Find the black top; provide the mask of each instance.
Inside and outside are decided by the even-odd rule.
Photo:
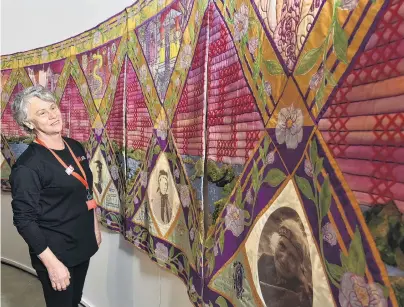
[[[65,172],[65,168],[61,165],[48,149],[36,143],[31,143],[13,166],[10,178],[12,190],[12,204],[14,224],[21,235],[28,244],[34,268],[44,267],[36,256],[40,254],[48,247],[62,263],[69,267],[77,265],[89,259],[98,250],[94,229],[94,210],[88,210],[86,205],[87,195],[86,189],[80,181]],[[64,138],[80,162],[86,174],[89,186],[92,187],[93,180],[84,149],[79,142],[68,138]],[[67,147],[62,150],[53,150],[68,165],[72,165],[77,173],[81,174]]]

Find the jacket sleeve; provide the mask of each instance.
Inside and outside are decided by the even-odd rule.
[[[20,165],[13,168],[10,176],[10,180],[12,192],[12,199],[13,221],[19,233],[36,255],[41,254],[47,247],[47,242],[46,238],[39,227],[37,221],[41,211],[41,207],[39,202],[41,190],[41,183],[38,174],[33,170],[25,166]]]

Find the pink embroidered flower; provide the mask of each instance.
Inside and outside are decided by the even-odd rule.
[[[243,232],[244,228],[244,211],[240,209],[233,204],[229,204],[226,210],[225,223],[226,229],[230,230],[235,237],[237,237]]]
[[[363,277],[347,272],[342,277],[341,284],[341,288],[339,292],[339,302],[342,307],[387,307],[387,301],[383,294],[382,289],[378,285],[373,283],[369,284],[366,283]]]
[[[168,258],[168,247],[163,244],[159,242],[156,245],[155,254],[157,259],[158,259],[164,262],[167,262]]]
[[[241,40],[243,36],[247,33],[249,24],[249,11],[247,6],[244,2],[239,9],[234,15],[234,39],[236,42]]]
[[[249,51],[251,54],[255,54],[256,51],[258,47],[258,38],[255,37],[255,38],[250,39],[248,43],[248,47]]]
[[[292,106],[284,108],[280,110],[278,117],[277,125],[275,131],[277,143],[281,144],[286,143],[286,147],[289,149],[296,149],[298,145],[302,140],[303,136],[303,124],[304,120],[302,111],[298,108],[294,108],[292,104]]]
[[[313,75],[309,84],[309,86],[311,90],[315,90],[319,88],[320,84],[320,83],[323,79],[324,75],[324,70],[323,65],[318,71],[317,73]]]
[[[329,222],[322,227],[323,235],[323,239],[327,242],[332,246],[335,246],[337,243],[337,237],[333,225]]]
[[[344,10],[349,10],[349,11],[353,10],[358,6],[359,0],[342,0],[341,2],[341,6],[340,8]]]
[[[304,165],[304,169],[307,176],[312,177],[313,177],[313,167],[311,161],[309,159],[305,159]]]

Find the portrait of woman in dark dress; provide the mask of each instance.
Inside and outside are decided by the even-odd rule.
[[[308,242],[304,232],[303,226],[296,212],[289,208],[281,208],[272,213],[264,227],[260,239],[259,248],[258,273],[261,292],[266,305],[272,307],[282,307],[286,306],[301,307],[312,307],[313,298],[312,271]]]
[[[76,140],[62,136],[63,122],[61,112],[52,93],[41,86],[34,86],[24,90],[17,95],[12,105],[13,117],[20,126],[34,135],[35,139],[13,165],[10,177],[12,193],[12,204],[14,225],[28,245],[32,264],[41,282],[47,307],[77,307],[80,302],[90,259],[96,253],[101,242],[101,236],[95,212],[96,203],[92,198],[93,177],[82,145]]]

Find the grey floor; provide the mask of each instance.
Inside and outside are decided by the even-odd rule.
[[[1,266],[1,307],[46,307],[43,296],[41,284],[36,277],[19,269],[13,267],[2,263]]]

